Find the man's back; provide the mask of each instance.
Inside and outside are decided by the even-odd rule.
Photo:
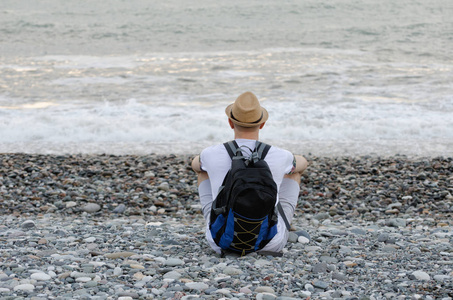
[[[207,172],[210,180],[213,199],[215,198],[222,183],[224,178],[231,166],[231,159],[223,144],[219,144],[207,148],[203,150],[200,156],[201,165],[201,169]],[[294,157],[289,151],[272,146],[270,149],[265,159],[268,164],[278,188],[279,188],[283,179],[284,175],[290,173],[293,167]],[[247,157],[250,152],[247,148],[252,150],[255,148],[256,140],[242,139],[236,139],[237,144],[245,150],[243,152]]]

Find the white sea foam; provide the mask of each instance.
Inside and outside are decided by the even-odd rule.
[[[95,105],[56,105],[40,108],[24,108],[1,111],[2,121],[0,132],[0,152],[9,152],[17,145],[28,145],[28,151],[42,151],[35,146],[39,144],[74,153],[95,148],[94,144],[99,143],[98,151],[120,153],[146,151],[141,145],[147,145],[151,152],[167,151],[159,146],[153,151],[153,145],[172,145],[172,151],[176,153],[196,151],[196,146],[222,142],[232,137],[232,133],[227,124],[227,118],[223,111],[225,105],[181,105],[177,103],[155,106],[141,103],[132,99],[123,103],[99,103]],[[332,148],[336,145],[344,147],[333,152],[349,151],[353,153],[382,152],[391,152],[392,147],[402,153],[426,155],[431,151],[438,154],[449,155],[450,151],[447,147],[453,140],[453,119],[451,113],[414,109],[401,104],[364,106],[352,103],[345,107],[343,103],[326,105],[306,102],[276,102],[264,101],[271,116],[262,133],[263,139],[284,147],[289,147],[300,152],[306,152],[302,145],[308,148],[310,152],[326,154],[324,147]],[[417,143],[429,143],[421,147],[417,147]],[[413,149],[405,149],[409,143]],[[323,148],[316,149],[313,145]]]

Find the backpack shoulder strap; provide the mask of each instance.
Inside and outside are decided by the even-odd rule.
[[[271,147],[270,145],[257,141],[256,146],[256,152],[257,152],[260,159],[264,159],[269,151]],[[277,205],[277,209],[283,220],[288,231],[290,231],[291,226],[290,225],[288,220],[284,212],[280,202],[278,202]]]
[[[279,203],[278,201],[277,206],[278,211],[282,218],[288,231],[290,231],[291,227],[282,207],[280,201]]]
[[[239,147],[236,141],[234,140],[232,141],[230,141],[223,144],[227,151],[231,159],[232,158],[236,155],[237,151],[237,150]]]
[[[271,147],[270,145],[257,141],[256,144],[256,148],[255,146],[256,152],[257,152],[260,159],[264,159],[269,151]]]

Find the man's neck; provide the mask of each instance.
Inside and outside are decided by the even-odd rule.
[[[255,140],[259,140],[259,133],[257,132],[240,132],[242,133],[235,132],[235,134],[234,138],[237,139],[246,139]]]

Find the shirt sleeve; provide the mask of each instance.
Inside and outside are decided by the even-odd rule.
[[[199,160],[200,168],[202,171],[206,171],[203,165],[202,154],[203,156],[203,151],[202,151],[199,156]]]
[[[209,167],[212,155],[212,146],[204,149],[203,149],[199,156],[200,161],[200,169],[203,171],[208,172]]]
[[[296,168],[296,159],[294,155],[292,154],[290,154],[289,162],[290,161],[291,161],[286,170],[285,174],[294,174],[294,172]]]

